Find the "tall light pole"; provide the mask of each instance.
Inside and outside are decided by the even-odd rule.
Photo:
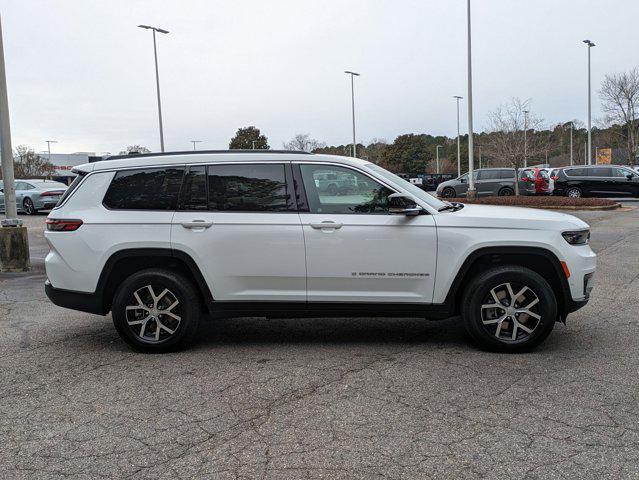
[[[479,154],[479,169],[483,168],[482,167],[482,158],[481,145],[478,146]]]
[[[467,192],[467,198],[472,201],[476,199],[476,192],[474,182],[473,133],[472,91],[472,59],[471,36],[471,0],[467,0],[467,16],[468,64],[468,130],[469,136],[468,149],[469,171],[469,186]]]
[[[156,36],[156,32],[166,34],[170,33],[168,31],[160,28],[146,25],[138,25],[139,28],[148,29],[152,30],[153,34],[154,59],[155,61],[156,87],[157,94],[158,112],[159,124],[160,138],[160,142],[161,152],[164,152],[164,146],[163,127],[162,116],[161,103],[160,90],[159,75],[157,53]]]
[[[348,71],[343,72],[349,75],[351,79],[352,115],[352,127],[353,141],[352,156],[356,158],[356,138],[355,119],[355,115],[354,92],[354,76],[360,76],[360,74],[355,72]]]
[[[436,148],[436,173],[439,174],[440,172],[440,164],[439,149],[444,147],[440,145],[437,145]]]
[[[592,164],[592,160],[591,153],[592,149],[591,128],[591,54],[590,49],[596,45],[591,41],[587,39],[582,41],[587,45],[588,49],[588,114],[588,135],[587,146],[588,150],[587,157],[587,164]]]
[[[3,177],[3,189],[5,208],[5,216],[8,226],[10,222],[21,223],[17,219],[17,209],[14,184],[14,167],[13,154],[11,142],[10,121],[8,107],[8,98],[3,47],[2,29],[0,24],[0,152],[1,166]]]
[[[48,160],[50,164],[51,162],[51,143],[58,143],[57,141],[53,140],[46,140],[47,145],[48,149]]]
[[[573,135],[574,121],[570,121],[570,127],[571,125],[570,132],[570,165],[573,166]]]
[[[202,141],[198,140],[190,140],[190,141],[193,145],[193,149],[195,152],[196,148],[196,144],[198,143],[202,143]]]
[[[252,148],[254,151],[255,147],[256,140],[252,140],[251,143]]]
[[[460,121],[459,102],[464,97],[458,96],[452,96],[456,99],[457,113],[457,163],[458,177],[461,176],[461,170],[460,149]]]
[[[527,110],[523,110],[524,116],[524,154],[523,152],[524,158],[524,168],[528,167],[527,166],[527,139],[528,121],[528,117],[529,111]]]

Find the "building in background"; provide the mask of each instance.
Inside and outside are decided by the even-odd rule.
[[[74,153],[51,153],[50,161],[56,168],[56,172],[52,179],[68,184],[69,184],[76,175],[72,171],[73,168],[82,164],[89,163],[90,159],[91,158],[96,156],[95,152],[76,152]],[[41,153],[40,156],[44,158],[49,159],[48,153]]]

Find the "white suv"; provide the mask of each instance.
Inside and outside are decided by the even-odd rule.
[[[277,151],[224,151],[116,156],[75,168],[78,177],[47,219],[46,238],[51,249],[46,258],[46,294],[59,306],[104,315],[111,311],[115,327],[126,342],[140,351],[155,352],[174,350],[189,343],[196,334],[199,321],[204,318],[260,316],[273,317],[409,317],[444,318],[461,314],[471,337],[483,347],[510,352],[533,348],[547,337],[556,322],[588,302],[597,257],[589,247],[589,226],[573,216],[539,210],[444,203],[399,177],[367,161],[352,158]],[[323,188],[324,178],[349,178],[337,189]]]

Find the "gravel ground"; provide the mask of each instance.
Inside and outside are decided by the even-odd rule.
[[[559,324],[546,342],[534,353],[515,355],[489,354],[470,346],[457,319],[435,322],[411,319],[230,320],[207,326],[195,348],[178,354],[144,355],[131,352],[116,335],[110,319],[66,310],[50,305],[43,292],[42,259],[47,250],[41,234],[44,216],[28,218],[34,269],[30,274],[0,274],[0,470],[2,478],[204,478],[225,479],[374,478],[527,479],[556,478],[639,479],[639,324],[637,302],[639,282],[639,208],[624,211],[576,213],[593,226],[592,245],[599,255],[597,282],[590,304],[570,316],[566,326]]]

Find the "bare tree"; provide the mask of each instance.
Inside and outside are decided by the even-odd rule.
[[[126,147],[126,150],[120,151],[119,154],[122,155],[132,154],[143,153],[151,153],[151,150],[144,146],[138,145],[131,145]]]
[[[502,105],[489,115],[488,132],[483,141],[486,154],[498,161],[502,161],[515,169],[515,194],[519,196],[519,169],[523,168],[526,160],[546,154],[545,139],[535,133],[544,121],[530,112],[529,100],[523,101],[518,98],[513,98],[508,104]],[[526,120],[526,110],[528,115]]]
[[[40,156],[31,148],[24,145],[20,145],[15,148],[15,178],[20,179],[28,178],[49,177],[55,174],[56,170],[55,166],[46,159]]]
[[[326,147],[325,143],[319,141],[315,139],[311,138],[309,134],[298,134],[288,142],[284,142],[283,146],[285,150],[300,151],[311,152],[317,149]]]
[[[633,162],[637,155],[639,132],[639,120],[636,116],[639,112],[639,68],[635,68],[626,73],[606,75],[600,89],[599,94],[602,101],[602,109],[605,115],[604,122],[609,126],[617,124],[622,126],[621,133],[626,143],[629,164]]]

